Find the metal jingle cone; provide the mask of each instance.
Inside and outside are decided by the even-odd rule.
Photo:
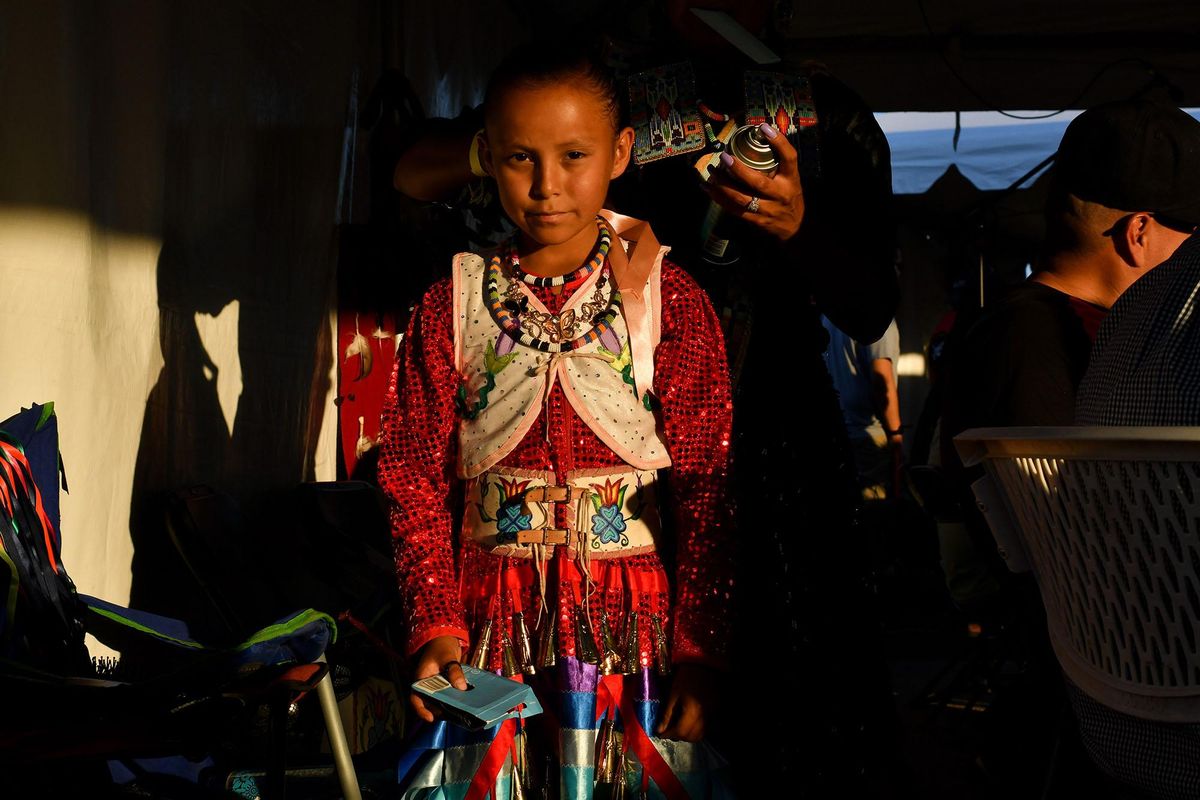
[[[599,665],[601,659],[596,644],[595,635],[587,613],[582,607],[576,607],[575,612],[576,656],[583,662],[594,665]]]
[[[607,610],[602,610],[601,615],[601,637],[602,645],[605,650],[610,650],[617,651],[620,647],[615,633],[609,623],[609,619]]]
[[[522,792],[526,795],[533,796],[536,790],[536,755],[531,756],[531,751],[528,732],[523,729],[521,739],[520,760]]]
[[[607,611],[601,611],[601,640],[603,651],[600,670],[603,675],[619,674],[622,670],[623,660],[619,651],[616,638],[609,623]]]
[[[513,749],[510,757],[512,765],[512,781],[510,797],[519,800],[523,799],[531,790],[530,773],[529,740],[528,733],[522,724],[515,734],[513,742]]]
[[[624,659],[623,670],[624,674],[635,674],[641,669],[640,656],[638,611],[632,609],[627,616],[624,640]]]
[[[613,798],[617,797],[624,783],[623,764],[623,733],[614,728],[608,740],[606,756],[605,774],[609,783],[613,785]]]
[[[539,631],[539,639],[537,659],[537,667],[544,669],[553,668],[556,664],[557,638],[556,628],[558,615],[547,612],[544,616],[543,622]]]
[[[671,672],[671,664],[669,646],[664,627],[660,615],[655,614],[651,617],[655,647],[655,665],[657,674],[662,677],[668,676]]]
[[[488,669],[489,651],[493,629],[493,620],[489,618],[481,625],[475,644],[468,661],[469,665],[477,669],[484,670]]]
[[[517,664],[522,672],[528,675],[536,675],[536,667],[530,634],[526,625],[523,612],[515,612],[512,619],[513,627],[513,639]]]
[[[626,786],[626,758],[622,747],[618,747],[618,757],[612,780],[613,786],[612,800],[625,800],[627,795]]]
[[[609,768],[609,754],[612,740],[615,735],[615,721],[609,716],[601,722],[596,741],[594,760],[595,774],[594,778],[597,783],[608,783],[612,780]]]
[[[523,770],[519,768],[514,760],[511,776],[510,795],[511,800],[524,800],[525,796],[525,790],[523,778]]]
[[[502,675],[507,678],[513,677],[521,673],[521,670],[517,663],[512,645],[508,635],[502,632],[501,634],[502,660]]]

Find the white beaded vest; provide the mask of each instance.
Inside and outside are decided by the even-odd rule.
[[[490,314],[484,288],[488,263],[478,254],[464,253],[455,256],[453,271],[455,365],[463,382],[459,391],[460,407],[472,410],[460,418],[457,474],[463,479],[477,477],[506,457],[532,428],[555,382],[559,383],[569,404],[590,429],[623,460],[636,469],[650,470],[669,467],[671,462],[651,405],[652,359],[661,331],[661,261],[668,248],[639,254],[653,260],[645,276],[636,275],[639,285],[628,287],[606,270],[597,269],[577,288],[556,316],[523,284],[502,273],[498,282],[500,297],[521,297],[530,317],[547,322],[561,338],[572,339],[590,329],[597,309],[608,308],[611,293],[618,290],[636,299],[637,319],[627,320],[624,300],[619,305],[609,333],[581,347],[559,354],[543,352],[515,341],[505,334]],[[633,220],[606,214],[620,233]],[[624,251],[616,256],[625,265]],[[647,244],[658,245],[651,235]]]

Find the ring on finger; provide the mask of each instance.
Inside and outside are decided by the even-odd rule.
[[[759,213],[760,209],[760,201],[758,197],[751,197],[751,198],[744,208],[747,212],[752,214]]]

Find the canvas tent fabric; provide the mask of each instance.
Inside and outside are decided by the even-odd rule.
[[[977,188],[983,191],[996,191],[1008,188],[1055,152],[1066,128],[1082,111],[1075,110],[1060,113],[1048,118],[1038,118],[1054,112],[1018,111],[1009,113],[1026,118],[1018,119],[995,112],[965,112],[960,115],[961,129],[956,149],[954,140],[956,123],[954,112],[900,112],[876,114],[891,149],[894,192],[898,194],[922,194],[953,165]],[[1200,109],[1188,109],[1188,113],[1200,120]]]
[[[198,5],[100,1],[92,3],[0,4],[0,93],[10,111],[0,129],[0,345],[0,408],[12,409],[53,398],[62,417],[62,448],[67,466],[80,465],[62,502],[63,523],[71,529],[64,555],[81,590],[122,602],[131,596],[134,528],[142,498],[162,489],[204,481],[250,491],[334,477],[332,284],[338,180],[347,102],[353,69],[373,53],[366,32],[375,4],[244,3],[221,0]]]

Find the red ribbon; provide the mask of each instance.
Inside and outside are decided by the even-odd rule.
[[[482,800],[494,792],[496,781],[505,762],[513,748],[517,722],[512,718],[501,723],[499,730],[489,746],[479,767],[476,772],[466,793],[464,800]]]
[[[595,719],[599,720],[607,714],[611,715],[617,711],[621,704],[623,698],[624,676],[619,674],[602,676],[596,692],[596,712]]]
[[[632,750],[643,767],[642,784],[643,793],[648,791],[648,784],[651,778],[669,800],[690,800],[684,787],[652,742],[647,732],[642,728],[630,695],[624,692],[624,675],[610,675],[602,677],[597,689],[597,710],[596,719],[619,709],[624,723],[624,745],[627,750]]]

